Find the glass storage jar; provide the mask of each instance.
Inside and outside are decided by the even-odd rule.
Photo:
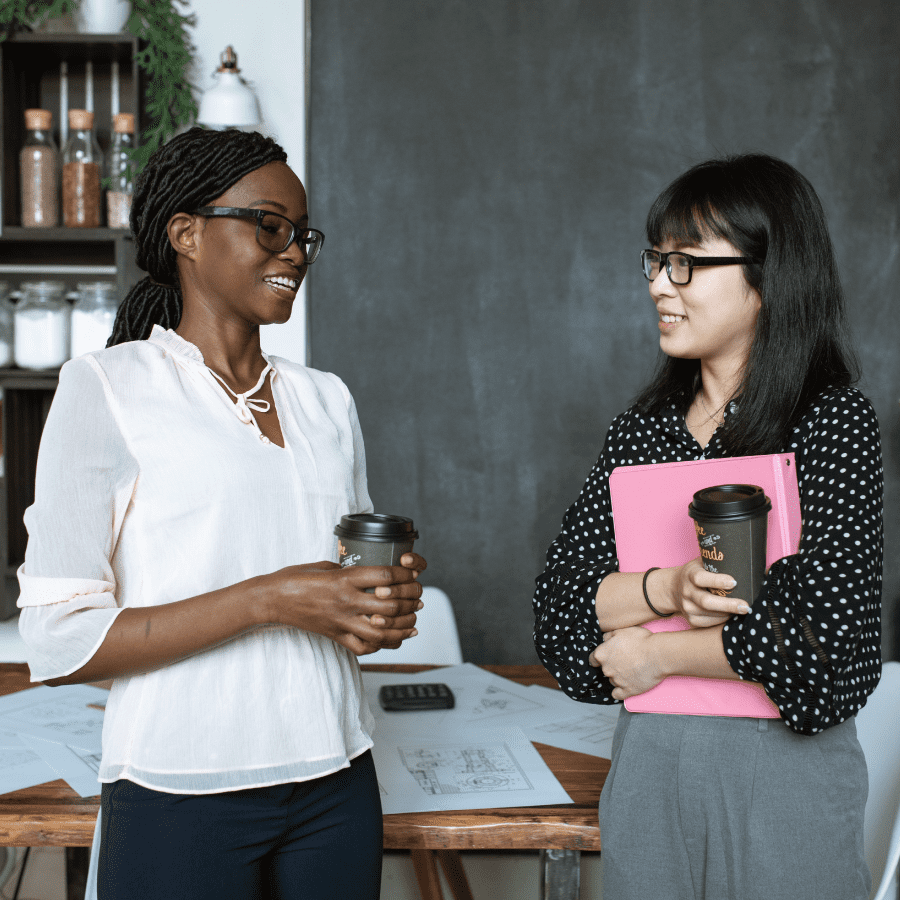
[[[11,365],[12,361],[13,337],[13,305],[10,299],[8,283],[0,280],[0,367],[5,367]]]
[[[134,115],[127,113],[120,113],[113,116],[113,135],[107,158],[107,168],[110,184],[106,197],[107,201],[107,225],[111,228],[128,228],[133,191],[133,163],[131,152],[134,148]]]
[[[23,227],[53,227],[58,225],[58,151],[51,134],[52,112],[41,109],[26,109],[25,114],[26,137],[20,155],[20,179],[22,214],[21,218]]]
[[[115,284],[108,282],[86,282],[78,284],[78,297],[71,312],[71,357],[74,358],[93,351],[104,349],[111,334],[118,306]]]
[[[21,286],[22,296],[15,309],[14,316],[14,361],[17,366],[28,369],[40,370],[58,368],[68,359],[69,343],[70,307],[64,298],[65,285],[61,282],[55,281],[24,282]]]
[[[62,185],[63,224],[67,227],[95,228],[100,226],[101,204],[102,154],[93,132],[94,114],[90,111],[73,109],[68,112],[70,135],[63,150]]]

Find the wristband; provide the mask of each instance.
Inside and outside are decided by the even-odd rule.
[[[665,613],[661,613],[654,607],[649,598],[646,585],[648,577],[650,573],[659,569],[659,567],[652,567],[644,573],[642,584],[644,598],[648,606],[653,613],[659,617],[663,618],[672,616],[675,612]]]

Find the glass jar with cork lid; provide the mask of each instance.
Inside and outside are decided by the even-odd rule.
[[[26,137],[20,153],[20,180],[22,213],[21,218],[23,227],[53,227],[58,225],[59,216],[58,199],[59,182],[58,151],[51,134],[52,122],[52,112],[44,109],[27,109],[24,114],[26,131]]]
[[[93,132],[94,114],[90,111],[73,109],[68,112],[70,135],[63,151],[62,188],[63,224],[67,227],[95,228],[100,226],[101,212],[101,197],[102,155]]]
[[[129,113],[120,113],[113,116],[113,133],[107,159],[107,170],[109,174],[110,184],[107,194],[107,225],[112,228],[128,228],[133,190],[133,171],[134,167],[131,152],[134,148],[134,133],[135,127],[134,116]]]

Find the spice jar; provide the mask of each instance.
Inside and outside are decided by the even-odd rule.
[[[68,359],[69,341],[70,308],[64,298],[64,283],[56,281],[42,281],[22,283],[22,297],[16,306],[14,314],[14,363],[23,368],[39,370],[57,368]]]
[[[104,349],[113,329],[117,308],[116,286],[109,282],[88,282],[78,284],[78,297],[71,312],[71,357],[74,358],[93,351]]]
[[[58,225],[58,151],[51,134],[52,112],[41,109],[26,109],[25,114],[26,137],[20,155],[20,172],[22,223],[23,227],[53,227]]]
[[[85,110],[70,110],[68,114],[70,134],[63,151],[62,188],[63,220],[66,227],[82,227],[91,228],[100,226],[101,202],[101,152],[93,132],[94,114]]]
[[[0,366],[5,367],[11,365],[13,341],[13,305],[9,298],[8,283],[0,281]]]
[[[113,136],[107,158],[107,169],[110,180],[110,186],[107,192],[107,225],[112,228],[128,228],[133,189],[133,163],[130,152],[134,149],[134,115],[127,113],[113,115]]]

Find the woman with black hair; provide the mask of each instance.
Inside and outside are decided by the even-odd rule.
[[[879,680],[883,476],[878,425],[871,404],[855,387],[856,363],[848,346],[841,288],[823,211],[811,184],[782,160],[756,154],[710,161],[690,169],[662,192],[649,213],[642,267],[658,317],[663,361],[653,381],[609,428],[602,453],[552,545],[534,597],[536,646],[544,663],[571,696],[589,703],[615,703],[649,690],[670,674],[740,679],[761,684],[780,712],[781,720],[630,713],[622,709],[613,744],[612,765],[600,799],[603,895],[606,900],[754,900],[866,900],[871,885],[861,845],[868,776],[853,719]],[[793,451],[796,457],[803,527],[799,552],[771,565],[759,597],[734,599],[710,591],[734,587],[730,576],[706,572],[698,558],[682,566],[629,574],[618,571],[608,480],[614,467]],[[693,626],[685,632],[654,633],[637,626],[677,612]]]
[[[157,150],[137,181],[131,220],[139,265],[150,273],[123,301],[108,348],[65,364],[41,441],[34,503],[25,514],[30,539],[20,576],[20,629],[28,647],[32,680],[54,685],[113,679],[103,737],[99,898],[378,898],[383,837],[380,795],[370,755],[372,720],[362,689],[357,657],[413,636],[425,560],[410,552],[398,567],[338,567],[333,528],[343,514],[370,511],[362,438],[352,397],[339,378],[261,352],[259,326],[288,321],[298,288],[324,240],[309,224],[305,192],[279,145],[259,134],[194,128]]]

